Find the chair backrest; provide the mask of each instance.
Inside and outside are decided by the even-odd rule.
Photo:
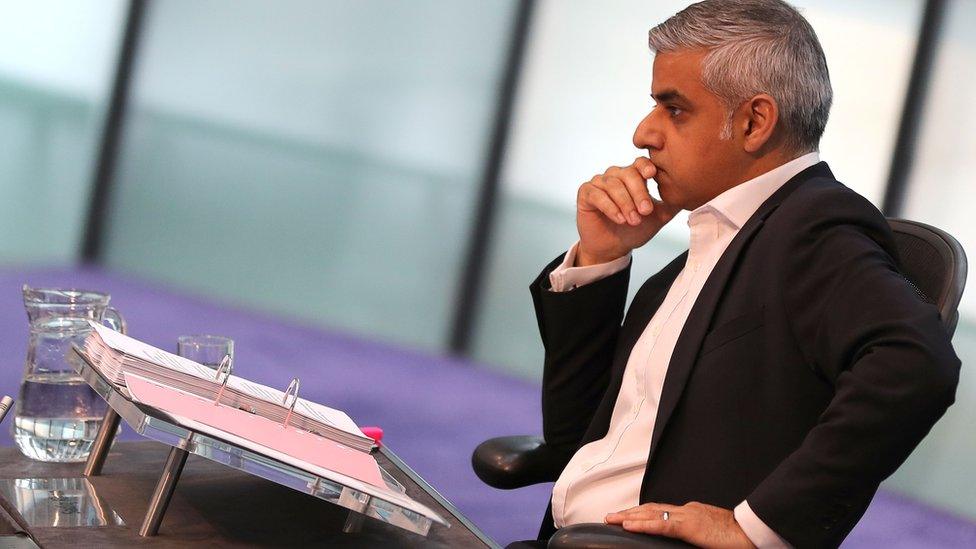
[[[938,308],[941,318],[950,336],[954,333],[958,320],[958,307],[965,285],[967,274],[967,261],[965,252],[957,240],[946,232],[926,224],[914,221],[892,218],[888,218],[888,222],[894,234],[904,276],[912,283],[923,298],[932,303]]]

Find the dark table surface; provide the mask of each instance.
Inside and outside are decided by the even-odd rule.
[[[39,544],[48,547],[126,547],[130,546],[183,547],[189,544],[226,547],[293,546],[368,547],[484,547],[488,545],[460,514],[441,503],[449,504],[420,485],[410,471],[399,468],[383,453],[376,454],[378,462],[407,488],[408,495],[438,512],[450,523],[450,528],[434,523],[426,538],[367,517],[358,533],[341,533],[350,511],[338,506],[227,467],[198,456],[189,457],[157,536],[150,538],[139,537],[138,531],[170,447],[154,442],[117,442],[108,457],[101,476],[89,478],[97,494],[122,517],[126,526],[84,527],[32,527],[31,531]],[[0,448],[0,479],[81,477],[83,464],[56,464],[30,461],[14,448]]]

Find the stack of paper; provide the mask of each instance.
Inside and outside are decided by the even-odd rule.
[[[341,411],[300,398],[295,403],[293,412],[289,418],[290,396],[286,405],[284,392],[235,376],[230,376],[224,389],[219,391],[225,376],[203,365],[144,343],[91,321],[93,331],[85,341],[84,353],[101,375],[127,395],[126,374],[134,374],[155,382],[213,401],[219,395],[219,404],[247,411],[277,423],[283,423],[287,416],[289,425],[327,438],[360,451],[369,452],[374,448],[373,440],[365,436],[348,415]]]
[[[210,400],[185,393],[135,374],[128,372],[125,376],[133,400],[164,411],[185,426],[197,431],[211,435],[294,466],[443,523],[443,519],[428,507],[390,488],[383,479],[381,471],[373,456],[352,449],[327,439],[290,426],[285,426],[254,414],[226,406],[214,406]]]

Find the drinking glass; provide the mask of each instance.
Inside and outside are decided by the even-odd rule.
[[[231,338],[213,335],[187,335],[178,337],[178,355],[189,359],[214,369],[218,368],[225,356],[230,356],[232,365],[234,350],[234,343]]]

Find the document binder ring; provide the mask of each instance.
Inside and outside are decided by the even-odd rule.
[[[282,401],[282,406],[288,406],[288,411],[282,423],[283,427],[287,428],[299,397],[298,397],[300,386],[300,379],[296,377],[297,378],[293,378],[285,392]],[[293,399],[289,407],[288,403],[288,399],[290,395]]]
[[[214,406],[219,405],[219,402],[229,380],[231,373],[231,364],[232,360],[230,355],[225,355],[217,369],[215,375],[215,380],[217,380],[223,371],[224,377],[214,399]]]
[[[184,452],[201,456],[240,471],[266,479],[274,483],[306,494],[417,534],[427,536],[433,522],[449,528],[448,523],[435,512],[405,496],[405,489],[397,480],[381,467],[384,487],[403,497],[384,495],[386,489],[370,496],[369,484],[353,483],[322,473],[308,470],[251,448],[213,436],[181,424],[179,420],[164,413],[157,415],[157,408],[136,405],[128,394],[103,376],[93,360],[81,347],[73,345],[69,362],[78,374],[117,412],[116,419],[123,418],[138,434],[172,447],[171,457],[178,457]],[[407,466],[386,449],[381,448],[377,451],[426,491],[436,494]],[[175,489],[175,483],[165,483],[161,490],[158,482],[153,497],[161,500]],[[289,386],[288,393],[297,404],[298,380],[294,380],[295,387]],[[168,468],[176,479],[179,475],[178,468]],[[163,506],[157,506],[157,514],[161,515],[165,510]],[[154,518],[153,513],[147,513],[146,519]],[[116,428],[105,430],[113,435]],[[155,532],[150,530],[145,533],[152,536]]]
[[[220,378],[220,374],[224,371],[228,377],[232,372],[232,359],[230,355],[225,355],[218,366],[215,372],[214,380],[216,381]]]

